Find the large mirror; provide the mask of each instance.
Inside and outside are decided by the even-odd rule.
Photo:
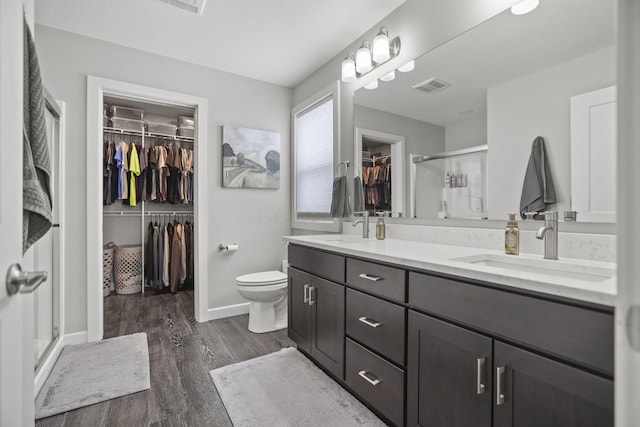
[[[389,210],[402,212],[404,217],[442,218],[442,205],[438,189],[470,183],[472,178],[458,161],[457,153],[487,146],[485,166],[474,166],[473,170],[483,175],[485,195],[466,190],[469,208],[477,218],[504,219],[508,213],[518,212],[524,178],[534,138],[543,136],[557,201],[551,208],[560,212],[578,210],[578,221],[615,222],[612,216],[592,216],[575,200],[583,187],[606,200],[600,203],[615,206],[615,145],[615,126],[615,90],[610,91],[614,98],[605,111],[597,114],[609,120],[609,127],[600,133],[599,147],[577,146],[571,140],[577,134],[572,116],[576,98],[615,86],[615,0],[556,0],[540,2],[539,7],[529,14],[517,16],[507,10],[416,59],[414,71],[404,73],[396,71],[394,81],[380,81],[377,89],[359,89],[354,93],[355,166],[371,164],[370,156],[374,155],[392,167],[391,194],[383,194],[383,202],[393,202]],[[414,163],[415,159],[452,152],[453,159],[424,173],[422,162]],[[432,208],[416,209],[415,202],[421,198],[431,201]]]

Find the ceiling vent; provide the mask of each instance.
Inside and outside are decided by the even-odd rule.
[[[430,78],[430,79],[415,85],[411,88],[417,89],[423,91],[427,93],[433,93],[444,89],[450,86],[450,84],[440,79],[436,78]]]
[[[160,1],[179,8],[195,14],[201,15],[205,6],[206,0],[160,0]]]

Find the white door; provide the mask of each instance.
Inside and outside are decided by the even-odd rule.
[[[11,264],[22,262],[22,85],[22,71],[23,7],[22,3],[14,0],[0,0],[0,426],[24,426],[33,424],[33,319],[24,314],[32,314],[29,305],[31,297],[19,294],[9,297],[7,290],[6,275]]]
[[[616,192],[611,190],[616,188],[616,146],[617,104],[616,87],[612,86],[572,97],[570,101],[571,141],[571,209],[578,212],[578,220],[592,222],[616,222]]]

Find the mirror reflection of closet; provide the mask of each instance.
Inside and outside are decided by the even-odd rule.
[[[363,140],[362,163],[363,192],[365,199],[365,209],[372,215],[380,211],[392,211],[391,186],[391,169],[392,159],[390,146],[370,138],[366,137]]]
[[[405,209],[404,178],[405,170],[403,161],[405,140],[403,136],[391,134],[363,128],[356,128],[356,138],[355,167],[362,180],[364,199],[364,206],[371,216],[378,212],[387,212],[387,216],[398,217],[405,216]]]

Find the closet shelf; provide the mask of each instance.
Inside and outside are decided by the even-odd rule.
[[[110,127],[103,127],[103,133],[117,134],[137,136],[141,136],[144,134],[145,137],[160,139],[173,140],[188,142],[194,142],[195,137],[179,136],[177,135],[173,136],[164,134],[160,134],[149,132],[136,131]]]

